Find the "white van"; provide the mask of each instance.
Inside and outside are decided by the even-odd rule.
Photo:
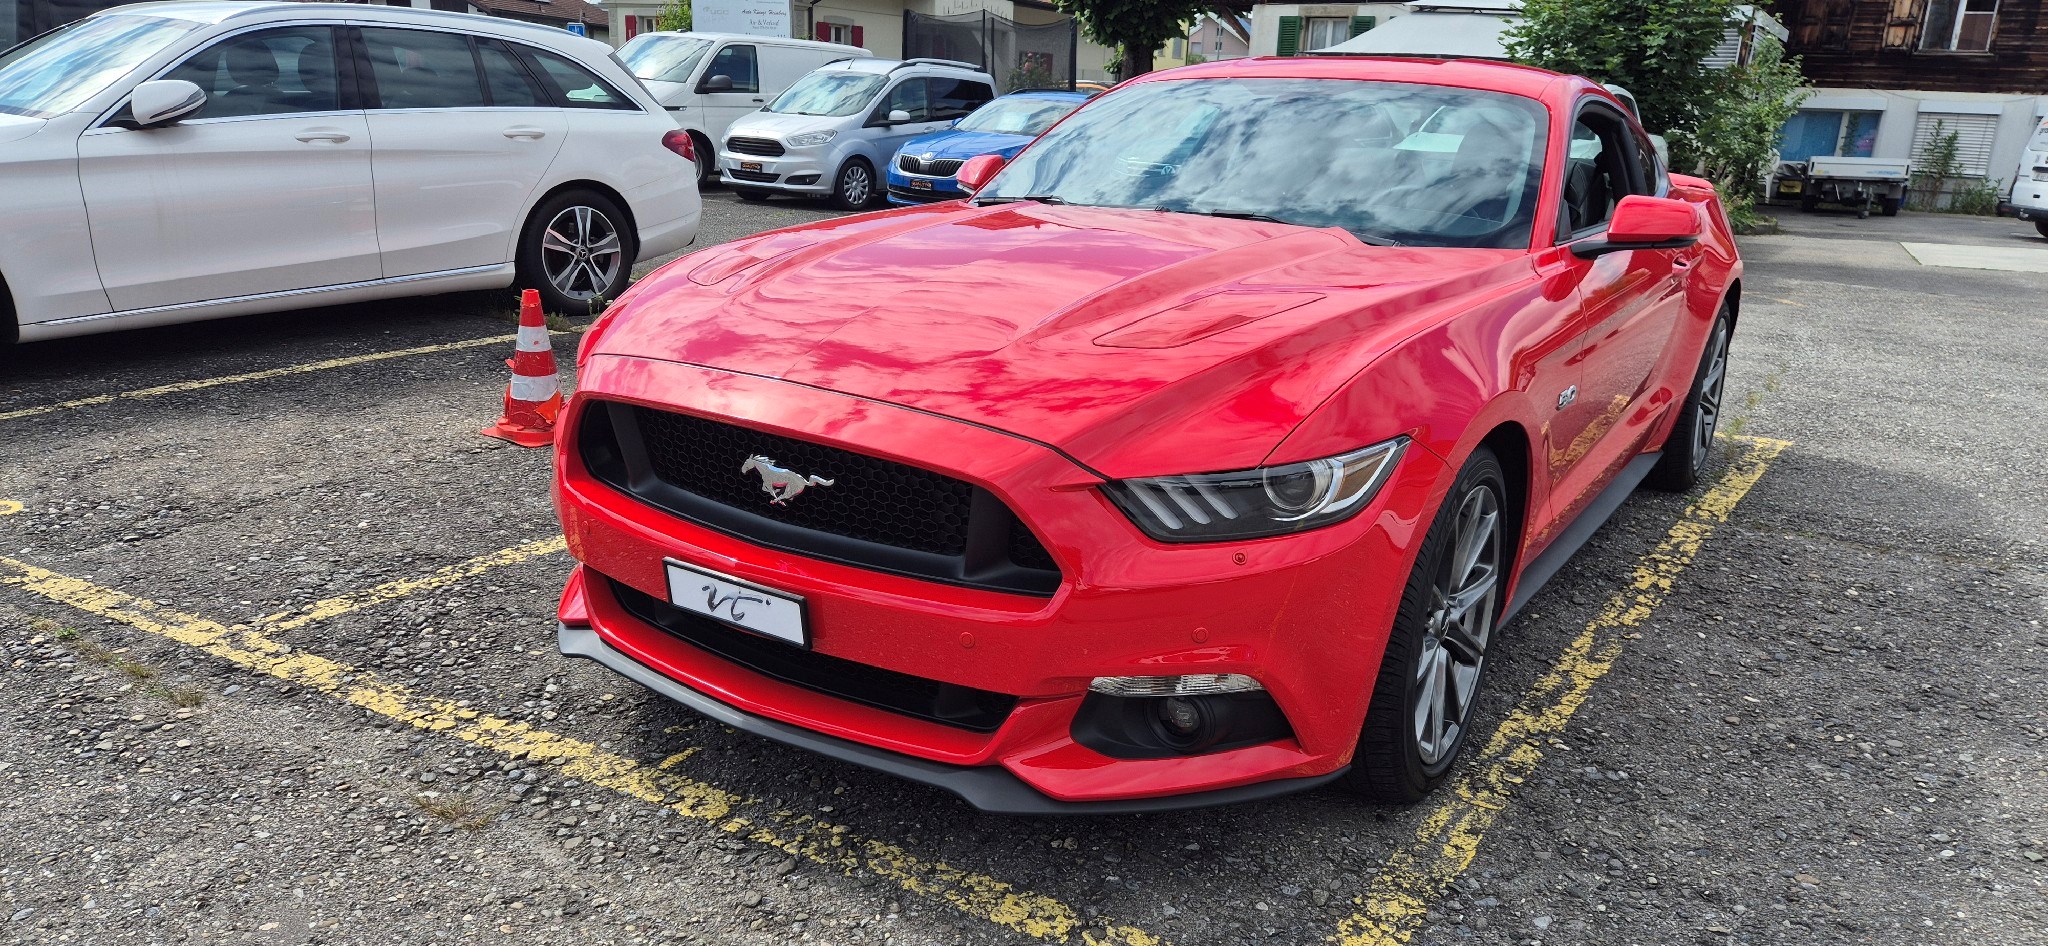
[[[869,50],[857,46],[765,36],[690,32],[649,32],[633,38],[620,49],[617,55],[691,135],[698,155],[715,155],[714,142],[722,141],[729,125],[737,117],[760,109],[805,74],[833,60],[870,57]],[[714,172],[715,160],[698,161],[700,187]]]
[[[2048,121],[2043,121],[2030,139],[2014,173],[2009,205],[2020,219],[2033,222],[2042,237],[2048,237]]]

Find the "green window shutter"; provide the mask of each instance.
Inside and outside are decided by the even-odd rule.
[[[1355,16],[1351,18],[1349,37],[1355,37],[1374,28],[1376,24],[1376,18],[1371,16]]]
[[[1299,50],[1302,27],[1302,18],[1298,16],[1283,16],[1278,18],[1278,24],[1276,54],[1280,56],[1295,56]]]

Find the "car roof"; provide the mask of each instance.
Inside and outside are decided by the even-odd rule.
[[[955,66],[933,61],[918,61],[865,57],[853,57],[828,63],[818,68],[862,72],[887,75],[899,71],[908,70],[920,73],[946,73],[973,77],[993,81],[989,74],[970,67]]]
[[[561,46],[561,41],[597,43],[556,27],[507,18],[409,7],[336,2],[301,2],[297,0],[163,0],[125,5],[98,11],[95,16],[142,14],[182,19],[209,25],[270,14],[297,19],[345,19],[434,24],[463,29],[504,30],[516,35],[525,33]]]
[[[1031,98],[1062,101],[1084,102],[1098,93],[1090,91],[1075,91],[1059,89],[1023,89],[1006,93],[998,98]]]
[[[1600,88],[1590,80],[1517,64],[1483,60],[1319,56],[1315,57],[1252,57],[1221,60],[1153,72],[1132,78],[1131,83],[1206,78],[1287,78],[1340,79],[1415,83],[1504,92],[1543,101],[1567,88]]]

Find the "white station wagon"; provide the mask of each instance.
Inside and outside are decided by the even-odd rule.
[[[399,7],[285,2],[167,2],[125,6],[98,13],[0,53],[0,301],[0,343],[397,296],[520,285],[536,288],[556,311],[583,311],[594,296],[617,297],[637,260],[673,252],[693,240],[701,213],[690,141],[658,102],[598,42],[518,21]]]

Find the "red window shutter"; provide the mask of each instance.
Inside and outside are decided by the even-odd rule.
[[[857,25],[851,26],[851,45],[864,47],[864,27]]]
[[[637,33],[637,28],[639,17],[629,15],[624,18],[625,35],[627,39],[633,38]]]
[[[814,38],[819,41],[829,41],[831,36],[831,28],[829,24],[820,22],[816,25],[815,29]]]

